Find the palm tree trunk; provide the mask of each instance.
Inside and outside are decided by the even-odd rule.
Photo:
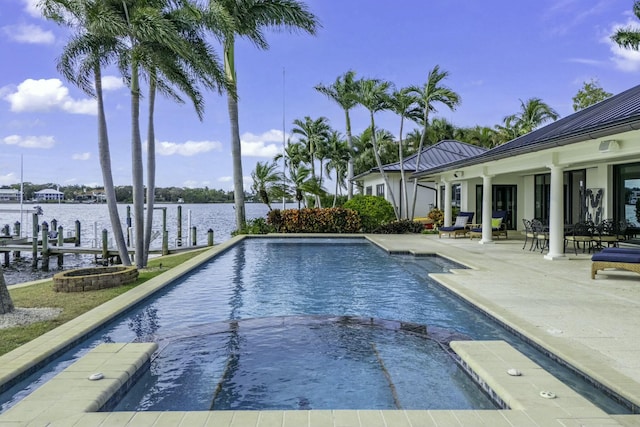
[[[231,145],[233,168],[234,198],[234,203],[236,218],[236,225],[238,229],[242,228],[246,222],[244,198],[244,187],[242,167],[241,149],[241,145],[239,129],[239,122],[237,92],[237,85],[234,61],[234,40],[227,38],[224,42],[224,60],[225,72],[228,79],[230,88],[227,95],[228,109],[230,121],[231,135]]]
[[[8,290],[4,277],[2,268],[0,265],[0,314],[4,314],[11,313],[14,309],[14,305]]]
[[[144,195],[143,168],[139,116],[140,93],[139,82],[139,69],[135,61],[132,65],[131,84],[131,111],[132,127],[131,142],[132,164],[133,195],[135,230],[135,263],[138,268],[142,268],[145,266],[144,259]]]
[[[399,135],[399,149],[398,147],[399,155],[400,168],[401,180],[401,188],[403,199],[403,210],[405,218],[409,218],[408,205],[408,194],[404,166],[403,140],[402,136],[403,132],[404,116],[401,116]]]
[[[353,143],[351,129],[351,124],[349,112],[348,110],[345,110],[346,122],[346,131],[347,141],[349,149],[349,158],[347,166],[347,177],[348,199],[350,200],[353,196],[353,182],[354,170],[353,147]]]
[[[418,150],[418,155],[416,161],[416,166],[415,173],[419,172],[421,156],[422,151],[426,137],[427,128],[428,122],[428,114],[429,113],[425,112],[424,117],[424,126],[422,134],[420,140]],[[415,207],[417,198],[418,182],[417,178],[414,178],[414,184],[413,189],[412,202],[411,215],[409,219],[413,219],[415,215]]]
[[[336,177],[335,190],[332,207],[335,208],[337,203],[337,199],[339,187],[339,170],[340,169],[336,168]]]
[[[394,194],[389,182],[387,174],[384,172],[380,156],[378,150],[378,146],[375,134],[375,129],[374,116],[372,111],[371,114],[371,120],[372,138],[372,142],[377,165],[379,170],[382,175],[392,203],[395,215],[397,220],[400,220],[399,211],[398,207],[396,204]]]
[[[108,211],[114,238],[122,264],[127,266],[131,265],[131,263],[128,252],[117,207],[116,197],[112,174],[110,152],[107,127],[103,100],[101,74],[100,66],[96,65],[94,69],[94,73],[98,113],[98,145],[99,157]]]
[[[146,191],[147,207],[144,235],[145,250],[144,253],[144,265],[147,265],[152,231],[154,207],[155,183],[155,174],[156,170],[155,157],[155,140],[154,117],[154,113],[156,90],[156,76],[153,72],[150,78],[148,108],[148,115],[147,158],[147,187]]]

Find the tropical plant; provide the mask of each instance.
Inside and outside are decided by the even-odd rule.
[[[14,305],[11,297],[8,291],[5,280],[3,272],[2,266],[0,266],[0,314],[5,314],[10,313],[14,311]]]
[[[404,201],[404,205],[401,210],[406,217],[408,214],[408,194],[404,166],[404,152],[403,131],[405,118],[411,117],[415,118],[419,113],[416,107],[417,99],[411,92],[410,88],[405,88],[400,90],[396,90],[391,94],[390,101],[391,110],[400,116],[399,136],[398,147],[398,155],[400,167],[401,183],[401,190],[403,194],[402,200]]]
[[[619,46],[623,48],[638,51],[640,48],[640,30],[636,27],[629,26],[617,29],[610,39],[615,42]],[[636,0],[633,5],[633,14],[640,20],[640,1]]]
[[[288,182],[290,183],[294,199],[298,202],[298,209],[300,209],[303,201],[305,201],[305,194],[320,195],[324,193],[324,192],[317,179],[312,176],[311,170],[302,165],[298,166],[298,168],[292,169],[291,168]]]
[[[509,117],[513,117],[515,120],[515,127],[519,135],[520,136],[529,133],[548,121],[553,121],[559,118],[559,114],[555,110],[545,103],[539,98],[531,98],[524,102],[520,99],[521,111]]]
[[[600,86],[597,79],[592,79],[588,82],[584,82],[582,87],[572,99],[574,112],[588,107],[612,96],[613,94],[606,91]]]
[[[365,233],[371,232],[382,225],[394,220],[395,214],[395,210],[393,206],[390,202],[379,196],[361,195],[356,195],[342,206],[346,209],[350,209],[358,212],[362,224],[362,228]]]
[[[115,190],[112,173],[108,133],[102,90],[102,68],[115,60],[120,52],[127,47],[117,38],[125,30],[122,20],[105,2],[98,0],[42,0],[39,5],[45,17],[61,25],[69,27],[75,30],[58,60],[57,67],[63,77],[77,86],[87,94],[96,98],[97,104],[98,152],[107,204],[111,225],[121,261],[125,265],[131,265],[117,207]]]
[[[390,108],[389,91],[391,88],[391,83],[377,79],[365,79],[360,81],[358,91],[355,96],[356,101],[369,111],[370,121],[370,129],[376,130],[374,116],[376,112],[379,112]],[[390,198],[397,219],[399,219],[399,210],[395,201],[395,196],[387,174],[384,170],[376,137],[375,130],[371,135],[371,140],[376,161],[377,167],[383,178],[387,192]]]
[[[253,182],[252,186],[252,190],[259,195],[260,199],[268,208],[270,212],[272,209],[270,201],[276,197],[282,195],[282,191],[277,191],[282,188],[281,184],[283,180],[282,172],[277,171],[278,166],[275,161],[269,164],[266,162],[257,162],[255,169],[251,174]]]
[[[328,161],[325,167],[328,176],[333,170],[335,173],[335,189],[333,199],[332,206],[336,207],[338,195],[340,189],[349,187],[345,183],[345,181],[348,177],[348,165],[352,158],[351,152],[347,142],[342,140],[339,132],[334,130],[330,133],[327,146],[328,148],[327,157]]]
[[[440,67],[437,64],[428,74],[426,83],[420,87],[414,86],[410,89],[419,99],[418,104],[422,112],[421,122],[423,129],[419,145],[417,152],[416,171],[420,171],[420,165],[421,155],[426,139],[430,113],[437,112],[435,104],[440,102],[452,111],[461,102],[460,97],[457,93],[442,84],[442,81],[448,77],[449,73],[446,71],[440,71]],[[412,200],[411,213],[408,219],[413,219],[415,214],[415,207],[417,198],[418,182],[414,177],[414,186]]]
[[[319,184],[322,185],[322,177],[316,175],[315,163],[319,155],[323,155],[324,147],[329,136],[330,128],[327,117],[321,117],[317,119],[313,119],[305,115],[304,120],[296,119],[293,121],[294,127],[291,133],[300,136],[299,142],[304,146],[306,154],[305,156],[310,167],[312,179],[317,179]],[[316,197],[316,207],[321,207],[319,199]],[[322,164],[321,166],[321,176],[322,174]]]
[[[319,25],[316,17],[310,12],[305,4],[296,0],[210,0],[209,9],[218,8],[226,12],[231,20],[230,25],[223,28],[211,27],[214,33],[221,33],[224,53],[224,67],[229,86],[227,90],[227,100],[230,120],[231,134],[231,146],[233,165],[234,198],[237,228],[241,229],[246,220],[241,152],[241,147],[238,114],[237,81],[235,62],[235,37],[245,37],[260,49],[268,49],[268,45],[263,32],[265,28],[270,28],[291,30],[301,30],[313,35]]]
[[[354,148],[352,134],[350,114],[349,111],[357,105],[353,95],[357,94],[359,81],[355,79],[355,72],[350,70],[343,75],[338,77],[331,85],[326,86],[320,84],[314,87],[316,90],[333,100],[344,110],[345,116],[345,126],[348,148],[352,153]],[[353,157],[349,157],[347,172],[348,199],[353,198],[353,187],[354,165]]]

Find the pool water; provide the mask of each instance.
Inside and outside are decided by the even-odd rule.
[[[330,322],[320,327],[311,323],[278,325],[278,319],[348,316],[419,324],[455,339],[470,337],[479,340],[505,340],[609,413],[629,413],[626,408],[609,399],[577,376],[529,346],[488,318],[451,295],[427,276],[429,272],[445,272],[461,266],[440,257],[401,255],[390,255],[364,239],[290,238],[260,238],[244,240],[100,329],[89,338],[22,382],[0,395],[0,410],[4,410],[101,342],[157,341],[160,347],[149,372],[120,406],[120,410],[186,410],[197,404],[199,409],[276,409],[303,408],[393,409],[399,406],[417,409],[441,409],[442,401],[453,402],[449,409],[486,408],[481,390],[466,383],[443,400],[419,394],[414,400],[406,390],[441,387],[426,384],[430,376],[441,375],[453,385],[461,384],[464,376],[452,359],[430,340],[380,328],[359,327],[340,329]],[[398,392],[397,399],[388,400],[393,387]],[[360,376],[367,371],[372,374],[366,382]],[[198,382],[197,391],[186,385]],[[239,327],[235,331],[228,328],[236,323]]]
[[[151,368],[116,407],[115,411],[154,410],[234,410],[341,409],[365,408],[372,409],[411,409],[428,407],[434,409],[495,408],[490,399],[480,392],[470,377],[459,369],[445,349],[427,335],[408,330],[403,323],[351,317],[293,316],[225,322],[201,326],[174,338],[160,340],[161,349]]]

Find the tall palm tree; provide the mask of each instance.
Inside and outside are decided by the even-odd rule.
[[[147,169],[146,196],[147,210],[144,231],[144,257],[143,264],[147,263],[152,231],[155,190],[155,135],[154,116],[155,100],[157,91],[180,103],[184,102],[175,89],[185,94],[191,101],[200,121],[204,116],[204,99],[195,83],[200,83],[207,89],[220,89],[226,87],[226,80],[222,66],[217,56],[203,36],[203,18],[225,25],[226,15],[208,11],[207,15],[186,0],[176,0],[175,8],[162,9],[163,17],[171,23],[180,36],[177,45],[184,44],[180,47],[170,46],[151,40],[142,42],[148,60],[144,63],[147,70],[149,86],[148,93]]]
[[[391,87],[391,83],[377,79],[363,79],[359,85],[359,90],[355,97],[357,102],[369,111],[370,119],[370,129],[375,130],[375,122],[374,117],[375,113],[390,108],[389,93]],[[396,219],[400,219],[398,207],[395,200],[395,196],[389,182],[388,176],[384,170],[381,159],[375,131],[373,131],[371,139],[377,166],[384,180],[387,193],[393,206],[396,217]]]
[[[405,88],[398,90],[396,90],[391,94],[390,101],[391,110],[400,116],[400,122],[398,148],[398,155],[400,167],[401,183],[404,205],[401,210],[405,216],[408,216],[408,194],[404,166],[404,146],[403,137],[404,119],[408,117],[414,117],[418,112],[415,107],[417,103],[417,99],[411,92],[410,88]]]
[[[628,49],[638,51],[640,48],[640,32],[637,28],[631,27],[625,27],[619,29],[611,36],[611,40],[615,42],[619,46]],[[640,1],[635,1],[633,5],[633,12],[636,18],[640,19]]]
[[[329,137],[330,129],[327,117],[319,117],[318,119],[314,119],[305,115],[304,120],[296,119],[293,121],[294,127],[291,134],[300,135],[300,141],[306,149],[308,155],[312,177],[317,178],[315,168],[315,163],[319,151]]]
[[[244,192],[238,112],[237,79],[235,64],[235,37],[245,37],[261,49],[269,49],[263,30],[267,28],[284,29],[292,31],[301,30],[314,35],[319,24],[316,17],[310,12],[305,4],[296,0],[209,0],[209,8],[222,8],[231,19],[231,25],[224,28],[210,28],[216,32],[221,33],[222,40],[225,72],[229,85],[227,92],[227,100],[230,120],[231,134],[231,147],[233,163],[234,198],[237,228],[241,229],[246,221],[244,201]]]
[[[435,104],[440,103],[452,110],[461,102],[458,94],[446,86],[442,85],[442,81],[448,77],[449,73],[446,71],[440,71],[440,67],[437,64],[428,74],[426,83],[420,87],[412,87],[412,91],[419,99],[419,105],[422,111],[422,116],[421,121],[423,126],[423,130],[418,149],[418,154],[416,164],[416,171],[420,171],[420,165],[421,155],[427,133],[427,129],[429,122],[429,114],[437,111]],[[414,187],[410,219],[414,218],[417,197],[418,183],[417,179],[414,179]]]
[[[334,194],[333,207],[336,207],[338,194],[341,188],[347,188],[345,181],[348,177],[348,164],[350,159],[352,159],[351,150],[349,149],[348,142],[343,140],[339,132],[334,130],[330,134],[328,142],[328,150],[327,157],[328,161],[325,166],[326,172],[329,177],[332,171],[335,171],[335,190]]]
[[[303,144],[298,142],[294,143],[288,140],[287,144],[284,149],[284,153],[279,153],[274,157],[274,161],[278,162],[280,159],[284,159],[285,169],[292,170],[290,169],[295,169],[302,163],[306,162],[307,158],[305,150]]]
[[[111,225],[121,261],[125,265],[131,264],[117,208],[115,189],[112,174],[108,132],[102,90],[102,67],[112,62],[125,47],[117,36],[123,32],[124,28],[118,14],[104,2],[99,0],[43,0],[39,4],[44,16],[61,25],[67,26],[75,29],[75,33],[65,47],[58,61],[57,68],[64,78],[73,83],[90,96],[95,97],[97,102],[98,136],[98,152],[107,204]]]
[[[349,70],[344,75],[337,77],[335,81],[330,85],[326,86],[320,84],[315,86],[316,90],[333,100],[344,110],[345,116],[345,122],[347,141],[349,149],[353,150],[353,145],[351,123],[349,111],[357,105],[353,95],[358,91],[359,81],[355,79],[355,71]],[[348,164],[347,176],[348,194],[348,199],[353,198],[354,159],[350,158]]]
[[[255,169],[251,174],[253,182],[252,187],[253,191],[258,194],[263,203],[265,203],[270,211],[272,210],[270,201],[274,198],[274,191],[282,181],[283,177],[281,172],[277,171],[278,165],[275,161],[270,164],[266,162],[257,162]]]

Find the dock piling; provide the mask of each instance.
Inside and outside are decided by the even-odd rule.
[[[191,237],[192,235],[191,241],[191,245],[193,246],[197,246],[196,231],[196,226],[192,226],[191,229]]]
[[[79,220],[76,220],[75,223],[75,246],[78,247],[81,245],[81,225]]]
[[[210,228],[207,233],[208,235],[208,246],[213,246],[214,244],[214,233],[213,229]]]
[[[182,206],[179,205],[177,209],[177,246],[182,246]]]
[[[109,258],[108,251],[108,232],[105,228],[102,231],[102,261],[103,265],[108,265],[108,256]]]
[[[33,213],[32,230],[32,266],[34,269],[37,268],[38,260],[38,236],[39,232],[38,217],[38,213]]]
[[[49,272],[49,251],[48,247],[49,241],[49,226],[46,221],[42,223],[42,271]],[[35,240],[37,245],[37,237]]]

